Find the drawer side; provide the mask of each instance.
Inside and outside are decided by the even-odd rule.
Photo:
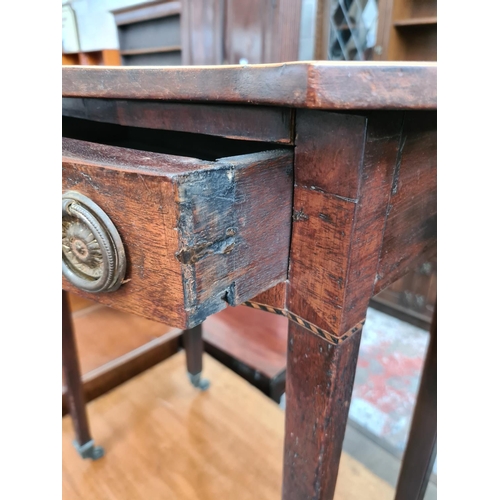
[[[176,255],[182,269],[188,325],[193,326],[199,323],[209,315],[221,310],[228,305],[235,306],[286,279],[287,273],[291,226],[293,178],[293,155],[291,151],[280,150],[224,159],[219,161],[220,168],[203,174],[193,173],[179,179],[179,250]]]

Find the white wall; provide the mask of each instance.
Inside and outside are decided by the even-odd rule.
[[[299,60],[310,60],[314,59],[315,24],[317,4],[317,0],[302,0],[299,46]]]
[[[145,3],[145,0],[73,0],[61,2],[71,5],[76,14],[80,46],[80,51],[85,52],[104,49],[118,49],[119,45],[114,18],[110,11],[116,9]],[[317,0],[303,0],[299,44],[299,60],[313,60],[314,39],[315,35],[314,28]]]
[[[71,5],[76,14],[80,45],[80,51],[84,52],[105,49],[117,49],[119,48],[116,28],[113,15],[109,11],[119,8],[145,3],[144,0],[72,0],[61,3]]]

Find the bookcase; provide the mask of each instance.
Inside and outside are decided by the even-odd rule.
[[[153,1],[111,11],[114,16],[118,34],[121,61],[123,66],[139,66],[164,65],[173,66],[182,64],[181,27],[181,1]]]
[[[389,60],[404,61],[437,61],[437,0],[379,0],[379,17],[377,35],[377,43],[375,47],[373,59],[383,61]]]
[[[216,0],[158,0],[112,11],[117,29],[122,65],[159,65],[164,66],[187,65],[210,65],[247,63],[251,64],[290,61],[298,59],[301,0]]]
[[[84,52],[62,53],[62,65],[94,65],[117,66],[121,65],[121,63],[119,51],[112,49],[105,49],[101,50]]]
[[[325,60],[366,60],[389,61],[435,61],[437,57],[437,0],[316,0],[316,16],[314,30],[314,59]]]

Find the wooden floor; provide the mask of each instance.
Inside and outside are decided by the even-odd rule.
[[[73,434],[69,416],[63,417],[63,500],[233,500],[280,500],[284,413],[276,403],[206,354],[204,358],[204,373],[213,383],[207,392],[199,392],[187,382],[184,352],[175,355],[90,403],[88,407],[91,429],[96,443],[105,446],[106,455],[96,462],[82,461],[71,445]],[[386,500],[392,499],[393,489],[348,455],[343,454],[335,500]]]
[[[130,314],[124,313],[101,305],[97,305],[92,307],[73,313],[74,328],[77,341],[82,374],[87,374],[141,347],[158,340],[165,336],[174,338],[179,336],[180,330]]]
[[[271,379],[275,377],[286,369],[286,361],[288,321],[285,317],[244,306],[226,308],[218,313],[208,317],[203,324],[203,338],[206,344],[212,345],[237,360],[252,368],[261,374]]]
[[[136,375],[169,357],[178,351],[180,330],[130,314],[118,311],[81,298],[69,293],[70,304],[85,394],[89,401],[112,389]],[[62,399],[63,415],[67,413],[66,389],[63,375],[62,384]]]

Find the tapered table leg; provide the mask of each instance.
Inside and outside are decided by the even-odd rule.
[[[352,392],[361,335],[360,329],[341,344],[334,345],[316,336],[293,322],[289,322],[289,330],[286,381],[286,408],[284,462],[282,500],[332,500],[334,492]]]
[[[75,447],[82,458],[97,459],[103,456],[104,452],[103,448],[99,446],[95,446],[90,434],[81,378],[80,369],[71,315],[67,293],[63,289],[62,294],[62,355],[63,367],[67,389],[67,394],[69,410],[76,436],[74,443]]]
[[[424,496],[432,470],[436,454],[437,434],[437,307],[436,305],[430,331],[430,340],[412,420],[408,441],[404,455],[396,490],[395,500],[422,500]]]
[[[183,343],[186,355],[188,375],[192,384],[196,387],[202,390],[207,390],[210,384],[209,380],[201,378],[202,366],[203,345],[202,334],[202,326],[201,324],[193,328],[183,331]]]

